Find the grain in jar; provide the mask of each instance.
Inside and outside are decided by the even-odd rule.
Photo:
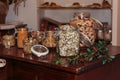
[[[37,40],[31,37],[25,39],[24,40],[23,44],[24,42],[23,46],[24,44],[23,49],[25,54],[31,54],[32,53],[31,48],[33,46],[37,44],[38,44]]]
[[[15,37],[12,35],[5,35],[4,34],[3,39],[2,41],[5,48],[9,48],[13,46],[15,46]]]
[[[74,56],[78,54],[79,52],[79,34],[75,27],[68,25],[61,25],[60,28],[59,34],[58,47],[58,51],[61,57],[62,56]]]

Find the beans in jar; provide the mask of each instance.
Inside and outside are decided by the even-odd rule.
[[[79,52],[79,34],[75,27],[68,25],[61,25],[60,28],[59,37],[58,44],[58,48],[60,49],[58,49],[60,56],[74,56],[78,54]]]

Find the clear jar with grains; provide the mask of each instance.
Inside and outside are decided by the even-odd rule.
[[[57,47],[56,46],[55,33],[55,31],[46,31],[45,34],[45,38],[42,42],[43,45],[49,48]]]
[[[58,46],[57,50],[60,55],[61,56],[65,56],[63,57],[68,56],[74,56],[78,54],[79,52],[79,33],[76,28],[70,25],[62,25],[61,24],[58,38],[58,42],[57,46]]]
[[[13,46],[15,46],[15,39],[14,35],[4,35],[3,38],[2,43],[3,41],[3,46],[4,44],[5,48],[9,48]]]
[[[32,52],[31,51],[31,47],[36,44],[38,44],[37,40],[31,37],[29,38],[24,39],[23,44],[23,49],[25,54],[31,54]]]

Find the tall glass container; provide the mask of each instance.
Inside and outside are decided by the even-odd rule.
[[[58,40],[58,49],[60,56],[74,56],[78,54],[79,52],[79,34],[76,28],[77,27],[75,27],[68,25],[61,25],[60,28]]]
[[[28,29],[26,28],[18,28],[17,31],[18,31],[17,38],[17,44],[18,48],[23,48],[23,43],[24,39],[28,37]]]

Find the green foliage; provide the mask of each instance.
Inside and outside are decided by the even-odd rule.
[[[114,56],[109,56],[108,53],[109,50],[108,49],[106,46],[107,46],[107,43],[104,41],[99,41],[97,42],[92,46],[86,49],[86,52],[83,54],[79,54],[73,57],[67,57],[67,59],[70,65],[71,64],[75,64],[80,62],[85,63],[86,62],[90,62],[94,60],[94,59],[98,59],[103,58],[103,62],[101,63],[105,64],[111,61],[116,57]],[[61,64],[61,59],[60,61],[58,57],[57,59],[54,59],[56,64]],[[59,57],[61,56],[56,56]]]

